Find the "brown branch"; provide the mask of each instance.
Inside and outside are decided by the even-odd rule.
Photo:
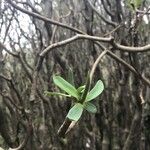
[[[64,28],[71,30],[77,33],[84,34],[86,34],[80,30],[79,30],[76,28],[74,28],[70,26],[59,22],[48,18],[36,13],[32,12],[29,11],[18,6],[10,0],[5,0],[10,4],[16,9],[24,13],[36,18],[52,24],[63,27]]]
[[[118,26],[117,25],[117,23],[111,21],[106,19],[105,17],[101,15],[98,11],[93,5],[90,1],[91,0],[88,0],[88,1],[90,5],[90,6],[102,20],[108,24],[114,27]]]
[[[140,74],[139,73],[136,69],[127,63],[127,62],[120,58],[112,52],[110,51],[107,52],[107,53],[110,57],[114,59],[118,62],[125,66],[126,67],[132,72],[137,75],[137,77],[143,81],[143,83],[144,83],[148,86],[150,87],[150,81],[144,76],[143,76]],[[96,43],[97,45],[101,47],[102,51],[103,50],[107,49],[102,45],[97,42]]]
[[[98,57],[94,63],[90,73],[90,83],[92,79],[94,74],[95,70],[103,56],[108,52],[108,50],[104,50]]]
[[[39,69],[42,64],[43,59],[48,52],[55,48],[65,45],[74,41],[78,39],[87,39],[97,41],[106,42],[110,42],[113,46],[113,48],[123,50],[121,51],[136,52],[148,52],[146,51],[150,50],[150,44],[142,47],[130,47],[121,45],[116,43],[113,38],[104,38],[92,36],[87,35],[77,34],[77,35],[73,37],[63,41],[56,43],[53,44],[49,46],[44,50],[41,52],[39,61],[40,61],[39,65],[37,65]],[[122,59],[115,55],[113,52],[109,51],[108,51],[107,55],[108,54],[113,58],[125,66],[131,71],[137,75],[140,79],[142,79],[143,82],[147,84],[146,85],[150,86],[150,81],[143,76],[138,73],[134,68],[135,67],[133,67],[127,63]],[[98,43],[97,44],[104,50],[107,48],[104,48]]]
[[[5,45],[4,44],[0,42],[0,46],[2,49],[3,50],[4,50],[9,54],[15,57],[18,57],[18,54],[16,53],[14,53],[7,49]]]
[[[32,76],[28,69],[28,67],[25,61],[21,55],[22,54],[19,54],[19,58],[22,65],[24,69],[24,70],[26,73],[31,82],[32,82]]]
[[[137,77],[143,81],[143,83],[144,83],[148,86],[150,87],[150,82],[146,77],[139,74],[139,72],[137,72],[135,68],[128,64],[127,62],[120,58],[110,51],[109,50],[107,54],[109,55],[116,60],[122,64],[126,67],[132,72],[137,75]]]
[[[56,21],[50,20],[52,19],[47,18],[35,13],[33,13],[21,8],[15,4],[10,1],[12,0],[7,0],[7,2],[9,2],[12,6],[21,11],[27,14],[42,20],[45,21],[49,22],[50,23],[55,24],[59,26],[60,26],[62,25],[63,24]],[[114,41],[113,39],[111,44],[116,48],[120,50],[132,52],[144,52],[149,50],[150,48],[150,44],[146,46],[142,47],[131,47],[123,46],[114,42]],[[79,35],[77,39],[77,37],[73,37],[76,38],[71,40],[67,43],[62,43],[64,42],[60,43],[63,45],[58,45],[55,43],[55,45],[47,47],[40,55],[40,57],[37,65],[36,70],[40,70],[40,68],[42,64],[44,57],[42,56],[46,55],[43,53],[46,53],[52,49],[69,43],[73,41],[78,39],[79,37]],[[86,34],[84,33],[83,32],[79,30],[75,31],[82,34]],[[82,35],[82,38],[86,38],[88,36],[86,35]],[[92,40],[95,40],[97,39],[97,36],[96,39],[95,38],[91,36],[90,39],[92,38]],[[71,28],[71,30],[73,29],[74,31],[74,28],[73,28],[69,26],[69,30]],[[62,27],[65,27],[66,29],[66,24],[65,26],[64,23]],[[81,39],[81,34],[80,37]]]
[[[104,42],[110,42],[112,38],[106,38],[93,36],[78,34],[68,39],[55,43],[49,46],[40,53],[40,56],[43,57],[50,51],[55,48],[57,48],[70,43],[79,39],[86,39],[99,41]]]
[[[115,32],[123,26],[123,24],[121,24],[119,25],[111,31],[110,31],[102,36],[105,36],[103,37],[109,36],[113,33]]]
[[[12,19],[13,21],[15,11],[13,11],[12,14],[11,18],[9,19],[9,23],[6,29],[4,37],[3,42],[4,43],[6,39],[8,33],[11,25],[12,23]]]
[[[145,46],[140,47],[136,47],[124,46],[117,43],[112,39],[112,42],[111,43],[114,48],[122,51],[131,52],[145,52],[150,51],[150,44],[149,44]]]
[[[111,13],[111,10],[110,12],[106,5],[104,1],[105,0],[101,0],[103,6],[105,11],[106,11],[106,12],[110,17],[114,17],[114,14]]]
[[[80,34],[78,34],[68,39],[55,43],[49,46],[40,53],[40,56],[43,57],[50,51],[55,48],[57,48],[65,45],[80,39],[85,39],[97,41],[110,43],[113,47],[114,49],[123,51],[128,52],[146,52],[150,50],[150,44],[147,45],[142,47],[134,47],[124,46],[119,44],[115,42],[113,38],[110,37],[110,38],[99,37],[95,36],[86,35]]]

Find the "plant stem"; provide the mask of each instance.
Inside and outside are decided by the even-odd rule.
[[[93,66],[90,73],[90,85],[93,77],[93,75],[98,64],[102,58],[108,51],[109,50],[104,50],[98,57],[93,65]]]

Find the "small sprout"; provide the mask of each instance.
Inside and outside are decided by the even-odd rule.
[[[104,89],[104,85],[102,81],[100,80],[98,80],[96,84],[90,92],[89,90],[90,86],[89,77],[90,76],[88,76],[86,85],[81,86],[78,88],[77,89],[71,84],[61,77],[59,76],[55,76],[54,74],[53,79],[54,83],[61,89],[67,93],[67,94],[55,92],[50,92],[46,91],[43,93],[47,96],[51,96],[55,95],[58,96],[73,97],[75,98],[75,102],[76,102],[74,106],[70,109],[67,115],[67,119],[68,118],[73,121],[78,121],[80,118],[82,114],[84,109],[91,113],[96,113],[97,111],[97,107],[90,102],[91,101],[97,97],[97,96],[101,94]]]

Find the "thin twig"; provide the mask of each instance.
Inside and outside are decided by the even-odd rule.
[[[104,50],[98,57],[94,63],[90,73],[90,80],[92,80],[95,70],[98,65],[98,64],[102,58],[108,51],[109,50]]]
[[[53,49],[56,48],[66,45],[80,39],[84,39],[96,41],[110,43],[113,47],[114,49],[119,50],[126,52],[145,52],[150,51],[150,44],[149,44],[145,46],[140,47],[136,47],[124,46],[119,44],[115,42],[114,38],[110,37],[109,38],[107,37],[108,38],[104,37],[92,36],[88,35],[78,34],[74,36],[65,40],[58,42],[55,43],[49,46],[40,53],[40,56],[43,57],[49,52]]]

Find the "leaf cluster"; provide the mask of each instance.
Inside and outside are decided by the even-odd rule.
[[[97,97],[97,96],[101,94],[104,89],[104,85],[102,81],[100,80],[99,79],[95,85],[92,90],[88,91],[85,90],[86,86],[87,85],[83,85],[77,88],[68,82],[60,76],[55,76],[54,74],[53,78],[53,82],[61,89],[67,93],[67,94],[55,92],[51,92],[45,91],[45,95],[50,96],[56,95],[56,96],[60,95],[61,96],[69,97],[73,100],[75,100],[75,104],[74,105],[69,111],[67,115],[67,118],[71,119],[69,120],[77,121],[79,120],[82,114],[84,109],[91,113],[96,113],[97,111],[97,109],[95,105],[90,102]]]

